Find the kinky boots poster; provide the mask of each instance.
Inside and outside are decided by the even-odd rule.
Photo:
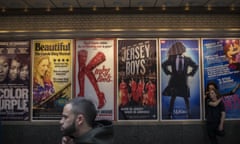
[[[117,62],[118,62],[117,68],[118,68],[117,96],[118,116],[118,120],[158,120],[158,112],[157,83],[157,54],[156,50],[157,46],[157,39],[118,39],[117,42],[118,58]]]
[[[97,119],[103,119],[114,120],[114,91],[114,66],[115,58],[114,60],[115,39],[76,39],[75,66],[75,96],[84,97],[93,101],[97,107],[98,111]]]
[[[3,121],[25,121],[30,119],[30,79],[29,81],[30,75],[30,41],[10,41],[8,42],[0,42],[0,119]]]
[[[62,112],[63,107],[68,100],[72,98],[72,58],[73,44],[73,40],[69,39],[44,39],[42,40],[33,40],[32,43],[32,76],[32,120],[58,120],[61,118]]]

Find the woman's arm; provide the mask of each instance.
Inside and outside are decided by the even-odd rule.
[[[224,129],[224,125],[225,115],[226,115],[224,111],[222,111],[221,114],[220,124],[219,125],[218,130],[221,131]]]
[[[216,101],[209,101],[208,104],[209,106],[216,107],[222,100],[222,98],[220,98]]]

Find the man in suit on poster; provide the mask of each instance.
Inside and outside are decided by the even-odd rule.
[[[164,72],[166,75],[170,75],[169,81],[167,87],[164,89],[162,94],[165,96],[171,96],[169,110],[168,119],[172,119],[175,100],[177,96],[182,97],[183,97],[185,102],[187,113],[188,118],[190,118],[190,104],[189,100],[190,94],[190,90],[188,86],[187,80],[188,76],[194,76],[194,75],[198,69],[198,65],[189,57],[183,55],[183,54],[186,50],[185,46],[180,42],[175,42],[170,48],[168,52],[168,59],[162,63],[162,67]]]

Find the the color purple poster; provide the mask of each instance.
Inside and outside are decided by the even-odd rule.
[[[0,42],[0,119],[4,121],[25,121],[30,119],[30,78],[30,41],[12,41],[10,42]]]
[[[201,88],[200,75],[199,57],[200,39],[159,39],[160,47],[160,52],[161,58],[160,67],[161,81],[160,79],[161,89],[160,93],[161,99],[161,109],[160,107],[161,115],[161,120],[199,120],[201,117]]]
[[[240,61],[240,39],[234,38],[214,38],[210,39],[206,38],[202,39],[203,55],[203,64],[204,84],[204,88],[206,91],[208,83],[214,83],[220,94],[223,98],[222,101],[224,102],[225,106],[226,115],[226,119],[239,119],[240,117]]]

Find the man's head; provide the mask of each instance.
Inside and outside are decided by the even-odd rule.
[[[89,100],[83,98],[77,97],[79,98],[74,98],[69,101],[64,107],[61,120],[60,119],[61,131],[62,131],[64,136],[78,137],[79,136],[87,132],[91,129],[92,129],[92,126],[97,114],[97,111],[95,105]]]

